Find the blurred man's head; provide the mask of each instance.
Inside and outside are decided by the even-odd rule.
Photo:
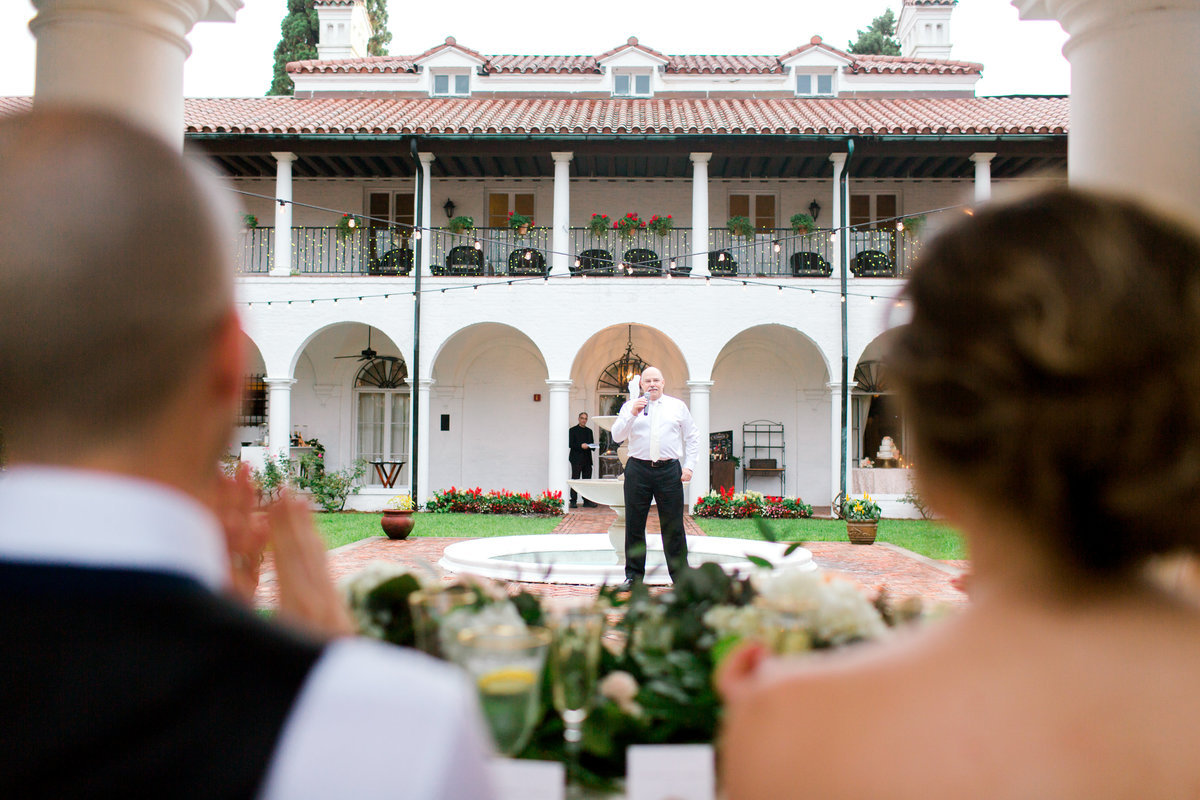
[[[48,110],[0,121],[0,388],[0,423],[12,460],[67,464],[80,454],[138,438],[185,396],[225,403],[226,386],[217,391],[201,372],[214,361],[214,348],[233,336],[232,277],[228,255],[232,240],[234,207],[222,198],[216,182],[153,135],[106,115],[81,110]],[[217,436],[203,412],[192,435]],[[211,411],[232,418],[232,405]]]
[[[665,386],[665,381],[662,373],[657,367],[646,367],[643,371],[641,377],[641,388],[643,393],[651,400],[657,400],[662,396]]]

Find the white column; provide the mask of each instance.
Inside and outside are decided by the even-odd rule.
[[[981,153],[971,154],[970,159],[975,165],[974,199],[976,204],[982,204],[988,202],[991,197],[991,171],[990,164],[996,153]]]
[[[418,222],[423,239],[421,261],[419,266],[422,276],[429,276],[434,240],[431,231],[432,223],[431,192],[431,165],[435,157],[433,153],[417,153],[421,163],[422,175],[422,191],[420,200],[421,218]]]
[[[694,380],[686,382],[690,392],[689,407],[700,436],[700,453],[685,500],[689,509],[696,499],[708,493],[710,481],[709,440],[710,428],[710,396],[713,380]]]
[[[826,385],[829,390],[831,402],[831,472],[831,486],[828,497],[831,502],[840,491],[841,464],[840,457],[842,425],[841,420],[841,408],[842,386],[841,382],[831,382]],[[846,444],[847,450],[847,494],[851,493],[852,489],[851,472],[853,465],[849,460],[849,456],[851,444],[848,432]],[[847,425],[850,425],[850,413],[851,409],[847,410]]]
[[[277,163],[276,188],[275,194],[276,200],[274,228],[274,246],[273,259],[270,274],[286,276],[290,274],[292,266],[293,189],[292,184],[292,164],[296,159],[295,154],[288,152],[271,152]]]
[[[414,434],[417,438],[418,444],[418,456],[415,472],[417,478],[419,498],[413,498],[422,504],[433,496],[433,488],[429,486],[430,448],[430,433],[431,428],[429,416],[430,401],[430,392],[435,380],[427,378],[423,378],[418,380],[418,392],[417,401],[418,417],[417,424]]]
[[[1069,179],[1072,185],[1132,194],[1168,210],[1200,218],[1200,158],[1196,158],[1200,134],[1200,91],[1196,91],[1195,78],[1200,72],[1200,4],[1194,0],[1012,0],[1024,20],[1057,20],[1070,37],[1062,49],[1071,66],[1070,133],[1068,148]]]
[[[569,197],[570,187],[570,163],[573,157],[573,152],[551,152],[554,163],[554,187],[553,226],[551,266],[551,274],[559,276],[569,276],[569,265],[574,254],[570,253],[570,201]]]
[[[231,21],[242,4],[239,0],[149,0],[142,2],[115,2],[111,0],[33,0],[38,13],[29,25],[36,39],[35,104],[81,106],[102,109],[144,125],[181,150],[183,142],[183,65],[191,50],[186,37],[197,21]]]
[[[272,457],[282,454],[286,456],[289,452],[291,433],[290,396],[291,387],[296,381],[290,378],[268,378],[264,381],[268,388],[268,451]]]
[[[712,156],[712,152],[693,152],[689,155],[693,164],[692,205],[692,230],[690,250],[692,255],[690,261],[692,276],[708,277],[709,226],[708,164]]]
[[[565,502],[568,497],[569,489],[567,482],[570,476],[569,452],[570,404],[570,396],[571,380],[550,379],[545,382],[549,388],[548,421],[548,486],[551,491],[561,491]]]
[[[829,158],[833,165],[833,193],[831,229],[837,231],[837,238],[831,242],[830,253],[830,260],[833,267],[833,277],[839,277],[847,266],[842,261],[841,237],[848,235],[848,231],[839,230],[842,218],[841,213],[841,200],[840,181],[847,157],[847,153],[832,153]]]

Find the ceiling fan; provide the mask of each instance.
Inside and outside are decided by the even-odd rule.
[[[371,361],[375,360],[398,361],[397,357],[391,356],[379,356],[377,352],[371,346],[371,334],[372,328],[368,325],[368,340],[367,347],[358,354],[354,355],[335,356],[334,359],[354,358],[360,361]]]

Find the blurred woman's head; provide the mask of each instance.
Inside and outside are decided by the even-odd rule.
[[[1095,572],[1112,572],[1139,565],[1148,555],[1198,547],[1200,511],[1200,241],[1191,233],[1125,200],[1061,189],[981,211],[944,232],[924,250],[905,294],[912,307],[912,322],[899,329],[889,362],[904,395],[920,451],[920,467],[927,486],[942,486],[1037,535],[1041,543],[1067,563]]]

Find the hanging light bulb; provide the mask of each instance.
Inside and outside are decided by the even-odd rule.
[[[902,220],[898,220],[896,223],[896,230],[901,233],[904,229],[904,224]]]
[[[480,240],[479,239],[475,239],[473,245],[476,250],[482,250],[482,244]]]
[[[831,242],[838,240],[837,239],[837,232],[835,231],[831,231],[829,237]]]
[[[356,219],[352,216],[350,216],[348,222],[348,227],[352,228],[356,227]]]
[[[773,249],[775,253],[779,253],[781,250],[781,243],[776,239],[773,243]]]
[[[526,250],[524,256],[525,260],[530,261],[532,260],[533,251],[531,250]]]
[[[969,216],[973,216],[973,209],[969,207],[963,209],[964,213],[965,214]]]
[[[725,259],[725,254],[726,253],[722,252],[718,254],[718,261],[722,263]]]
[[[671,258],[669,264],[671,270],[675,270],[677,265],[677,261],[675,258]]]
[[[420,229],[414,229],[413,236],[414,240],[419,240],[423,237]]]
[[[846,303],[846,297],[845,295],[841,295],[840,300],[841,303]]]

